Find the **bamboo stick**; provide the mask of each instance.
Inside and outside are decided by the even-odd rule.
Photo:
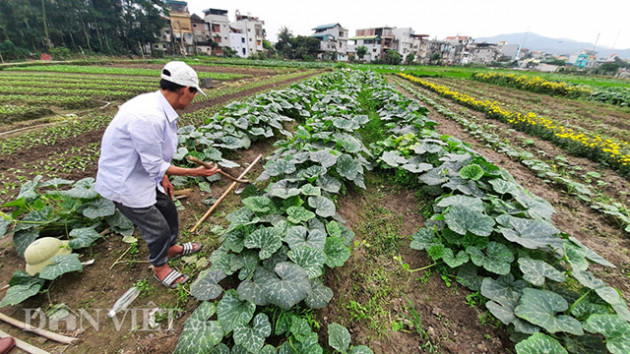
[[[0,313],[0,321],[3,321],[11,325],[21,329],[25,331],[34,333],[38,335],[55,341],[64,344],[70,344],[78,338],[65,336],[60,334],[55,333],[42,329],[37,328],[23,322]]]
[[[50,353],[46,351],[32,345],[17,338],[13,337],[14,338],[16,345],[17,348],[31,354],[50,354]],[[12,337],[12,336],[5,332],[1,330],[0,331],[0,338],[11,337]]]
[[[221,196],[212,206],[205,214],[194,226],[189,232],[194,233],[201,224],[216,208],[219,204],[231,191],[233,189],[237,186],[238,182],[233,182],[228,188]],[[246,175],[249,171],[262,157],[261,153],[257,157],[238,178],[239,180]]]

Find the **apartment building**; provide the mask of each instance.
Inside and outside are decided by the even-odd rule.
[[[315,33],[311,36],[320,39],[320,49],[322,52],[319,59],[331,59],[343,61],[348,61],[348,30],[344,28],[338,23],[333,23],[316,26],[313,30]]]
[[[212,54],[219,55],[223,55],[223,47],[230,47],[230,25],[228,17],[228,11],[225,10],[209,8],[203,11],[204,13],[204,21],[209,24],[210,34],[213,41],[219,45],[213,49]]]
[[[251,54],[263,51],[263,41],[265,38],[264,22],[257,17],[251,16],[250,14],[242,15],[237,9],[235,16],[235,21],[230,24],[231,29],[230,38],[231,47],[235,50],[240,57],[247,57]]]

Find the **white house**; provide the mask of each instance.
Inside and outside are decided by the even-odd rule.
[[[316,32],[311,36],[321,40],[320,49],[328,58],[332,58],[334,55],[334,59],[344,61],[348,61],[348,30],[344,28],[338,23],[327,24],[318,26],[312,29]]]
[[[264,22],[257,17],[254,17],[250,15],[241,15],[237,9],[235,17],[235,21],[230,24],[232,29],[243,36],[234,36],[238,43],[232,43],[232,48],[237,50],[239,56],[246,57],[253,53],[255,53],[263,51],[263,41],[265,38]],[[245,54],[243,54],[243,47],[245,50]]]
[[[230,29],[228,15],[228,11],[226,10],[214,9],[210,8],[203,11],[205,16],[204,17],[204,21],[209,24],[210,33],[213,41],[219,45],[217,49],[214,54],[222,54],[221,47],[230,47],[230,41],[229,37],[230,33]]]

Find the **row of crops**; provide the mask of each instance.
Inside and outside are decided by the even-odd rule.
[[[586,157],[595,162],[605,162],[626,178],[630,178],[630,144],[626,141],[614,141],[608,138],[590,134],[586,132],[579,132],[547,117],[541,117],[532,112],[524,113],[516,112],[505,109],[497,102],[477,99],[471,96],[452,90],[448,88],[411,75],[400,74],[398,75],[412,82],[437,93],[458,103],[484,113],[490,118],[496,119],[512,126],[516,129],[548,140],[572,154]]]
[[[618,201],[611,201],[609,197],[604,197],[594,188],[562,172],[558,167],[563,168],[569,167],[565,159],[561,156],[555,156],[553,165],[544,161],[528,151],[512,144],[496,134],[496,126],[492,124],[482,123],[473,115],[454,112],[418,91],[416,87],[409,85],[406,81],[398,80],[398,84],[413,93],[415,97],[444,116],[455,121],[466,129],[471,135],[489,145],[499,152],[522,163],[544,182],[559,186],[568,193],[574,196],[577,200],[609,217],[613,227],[618,227],[630,234],[630,216],[627,208]],[[599,174],[595,171],[588,171],[581,177],[585,180],[590,181],[596,180]],[[569,168],[576,169],[576,165]]]
[[[552,81],[536,76],[522,75],[511,73],[476,72],[471,75],[472,79],[483,82],[539,93],[572,98],[579,98],[606,103],[623,107],[630,105],[630,88],[626,87],[600,87],[596,88],[564,82]]]
[[[178,160],[189,154],[230,166],[235,164],[222,156],[227,151],[249,147],[253,140],[282,135],[287,138],[276,143],[277,149],[269,158],[260,181],[269,181],[263,190],[250,187],[242,194],[242,207],[227,217],[230,225],[221,237],[221,246],[211,254],[212,265],[190,286],[190,293],[202,302],[186,322],[175,352],[241,352],[322,353],[319,337],[303,314],[305,310],[326,307],[335,292],[324,284],[324,272],[343,265],[350,256],[354,233],[343,224],[335,203],[350,188],[365,188],[364,175],[372,167],[404,177],[407,187],[421,191],[432,212],[424,227],[415,234],[410,247],[426,251],[433,260],[449,266],[462,284],[485,295],[487,309],[509,329],[519,353],[582,351],[586,348],[620,353],[629,351],[630,314],[620,293],[587,271],[591,262],[610,267],[615,267],[574,238],[555,228],[550,220],[554,211],[550,204],[523,189],[508,173],[489,162],[458,140],[438,134],[418,103],[402,96],[376,74],[369,73],[336,73],[229,106],[206,121],[203,127],[182,127]],[[43,182],[37,179],[24,187],[14,205],[22,214],[2,215],[1,233],[40,234],[56,208],[41,197],[48,194],[63,207],[83,200],[91,188],[91,180],[76,182],[70,190],[38,195],[36,188],[56,188],[68,182]],[[25,294],[36,295],[45,279],[72,267],[58,266],[39,281],[16,273],[1,306],[22,302]],[[88,225],[102,225],[115,215],[106,200],[86,200],[90,207],[71,208]],[[370,353],[365,346],[351,347],[348,331],[332,323],[328,326],[329,344],[340,352]],[[365,146],[362,137],[375,128],[385,137]],[[68,228],[70,238],[96,240],[99,230],[89,231],[90,237]],[[282,123],[295,120],[300,124],[292,134],[285,130]]]
[[[190,287],[193,294],[205,302],[223,294],[219,282],[227,276],[237,283],[236,290],[226,290],[222,300],[199,307],[204,315],[192,317],[180,339],[177,351],[186,352],[199,345],[199,338],[211,338],[210,344],[226,350],[225,338],[251,352],[263,350],[274,351],[264,339],[271,334],[288,337],[279,352],[311,352],[312,341],[303,337],[305,328],[294,324],[299,315],[271,318],[276,328],[269,327],[266,307],[272,305],[296,311],[302,306],[318,308],[326,305],[333,293],[320,282],[323,269],[341,266],[349,256],[347,247],[353,235],[338,222],[334,201],[339,191],[352,185],[363,188],[363,171],[374,164],[418,176],[416,186],[431,196],[434,212],[426,226],[416,233],[410,247],[428,252],[431,258],[451,267],[463,284],[487,297],[490,312],[511,329],[519,352],[539,352],[547,347],[558,353],[568,349],[575,353],[585,344],[618,352],[626,351],[630,314],[618,291],[597,279],[587,270],[590,261],[606,266],[612,265],[576,240],[551,226],[552,207],[519,186],[507,172],[496,167],[455,139],[437,134],[417,103],[405,98],[384,83],[383,79],[373,74],[355,74],[350,77],[329,77],[301,87],[301,96],[292,92],[280,100],[297,119],[305,121],[291,138],[281,143],[266,165],[262,180],[271,179],[271,184],[259,194],[244,196],[242,208],[227,217],[231,224],[223,237],[223,245],[211,255],[213,265]],[[384,122],[389,136],[367,149],[357,138],[357,132],[370,121],[359,99],[367,93],[379,113],[378,122]],[[623,328],[624,337],[620,338],[615,328]],[[302,98],[310,90],[310,104]],[[210,320],[216,311],[217,321]]]

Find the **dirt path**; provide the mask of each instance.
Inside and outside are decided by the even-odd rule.
[[[507,169],[519,183],[536,195],[550,202],[556,210],[553,220],[556,226],[564,232],[577,238],[583,243],[616,265],[617,269],[609,269],[596,265],[592,265],[595,274],[613,286],[620,289],[625,299],[630,300],[630,279],[627,275],[630,271],[630,257],[627,252],[630,247],[630,241],[620,229],[611,228],[602,215],[593,211],[573,198],[541,181],[528,169],[519,163],[489,148],[466,131],[457,123],[436,112],[429,110],[428,117],[441,124],[436,128],[439,132],[458,138],[470,144],[475,150],[498,166]],[[435,98],[430,91],[418,87],[417,89],[430,97]],[[416,99],[404,89],[400,87],[398,89],[412,99]],[[452,111],[457,111],[455,104],[449,105]],[[554,157],[553,150],[548,154]],[[536,141],[537,148],[542,148]]]

